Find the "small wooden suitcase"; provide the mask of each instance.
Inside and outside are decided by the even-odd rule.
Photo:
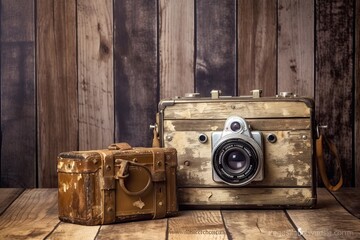
[[[108,149],[87,151],[80,151],[68,152],[59,154],[57,167],[58,173],[58,202],[59,218],[64,221],[86,225],[106,224],[134,220],[161,218],[174,215],[177,211],[176,178],[177,154],[174,148],[133,148],[124,143],[110,145]]]
[[[178,171],[177,175],[178,191],[178,200],[180,207],[193,208],[304,208],[314,207],[316,203],[316,182],[315,157],[314,152],[316,132],[314,116],[314,103],[312,99],[297,96],[290,93],[283,93],[278,96],[270,97],[261,97],[261,91],[255,90],[252,95],[239,97],[221,96],[219,91],[212,91],[211,97],[201,97],[196,94],[188,94],[184,97],[176,97],[172,99],[164,99],[159,104],[159,111],[157,122],[160,146],[176,148],[178,157]],[[251,167],[256,155],[260,156],[258,162],[259,169],[257,173],[252,175],[255,179],[239,184],[235,183],[238,179],[245,178],[252,168],[236,168],[241,165],[240,159]],[[238,119],[244,125],[241,131],[230,133],[230,119]],[[247,153],[249,148],[245,144],[258,147],[257,154]],[[230,153],[233,158],[241,157],[237,163],[230,159]],[[244,135],[252,132],[253,138]],[[233,134],[234,138],[229,138]]]

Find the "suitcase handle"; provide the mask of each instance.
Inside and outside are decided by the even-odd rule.
[[[143,195],[148,192],[148,191],[152,185],[152,176],[150,170],[144,165],[126,160],[120,159],[119,159],[115,161],[117,162],[115,163],[121,163],[117,166],[119,166],[119,170],[117,172],[115,176],[115,178],[119,180],[120,187],[122,188],[125,193],[131,196],[136,196]],[[128,169],[129,165],[132,165],[141,168],[143,168],[148,175],[148,181],[146,185],[142,190],[135,192],[129,191],[126,187],[124,182],[125,180],[129,175]]]

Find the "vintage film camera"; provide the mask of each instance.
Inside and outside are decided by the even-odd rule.
[[[159,104],[159,110],[156,127],[158,132],[161,146],[176,148],[178,155],[178,172],[177,176],[178,196],[178,201],[181,207],[210,209],[217,208],[306,208],[315,206],[316,202],[314,147],[314,104],[312,99],[299,97],[290,93],[285,93],[272,97],[261,97],[261,90],[252,91],[253,95],[236,97],[221,96],[220,91],[213,90],[210,97],[201,97],[197,94],[188,94],[184,97],[178,97],[162,100]]]
[[[59,218],[64,221],[86,225],[106,224],[134,220],[162,218],[176,214],[178,208],[176,192],[176,171],[177,159],[176,150],[171,148],[133,148],[125,143],[111,144],[108,149],[87,151],[78,151],[62,153],[58,155],[58,202]]]

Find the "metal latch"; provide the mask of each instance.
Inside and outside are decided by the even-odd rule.
[[[319,138],[320,136],[320,129],[326,129],[329,127],[326,125],[322,125],[318,124],[317,126],[316,124],[316,138]]]
[[[249,92],[253,93],[252,94],[252,97],[255,98],[260,98],[261,96],[262,90],[260,89],[256,89]]]
[[[212,90],[211,93],[211,99],[218,99],[221,95],[221,90]]]

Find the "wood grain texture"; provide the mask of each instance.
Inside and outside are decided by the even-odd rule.
[[[1,3],[0,21],[1,25],[0,30],[1,40],[0,44],[1,56],[1,81],[0,85],[1,93],[1,151],[0,174],[0,186],[5,187],[36,187],[36,120],[35,85],[35,33],[34,2],[25,0],[14,1],[10,0],[3,0]]]
[[[25,189],[17,188],[0,188],[0,216],[11,204],[24,190]]]
[[[306,239],[359,239],[360,237],[360,223],[359,219],[353,216],[340,206],[332,195],[324,189],[318,189],[318,200],[317,209],[309,210],[305,211],[301,210],[286,210],[289,216],[297,228],[297,231]]]
[[[225,226],[229,232],[230,238],[235,240],[238,239],[297,239],[298,237],[296,230],[292,226],[287,217],[284,211],[276,211],[272,210],[264,211],[253,210],[239,211],[227,211],[223,210],[222,214]]]
[[[291,118],[300,117],[310,117],[311,109],[303,102],[285,102],[278,101],[270,102],[260,102],[262,103],[254,102],[229,101],[215,102],[217,101],[200,102],[195,102],[193,103],[189,101],[173,105],[173,106],[165,108],[164,113],[164,120],[173,119],[190,119],[194,120],[203,119],[226,119],[230,116],[240,116],[246,119],[249,118],[270,118],[293,117]]]
[[[182,0],[161,0],[159,3],[159,38],[160,78],[160,99],[178,96],[184,96],[184,94],[194,92],[194,27],[195,23],[194,12],[194,1]]]
[[[196,45],[195,90],[203,96],[209,96],[212,89],[221,90],[223,95],[229,95],[233,96],[237,95],[236,78],[236,1],[232,0],[225,0],[221,1],[215,0],[197,0],[195,4],[196,6]]]
[[[205,239],[203,240],[212,239],[228,239],[225,227],[224,227],[220,211],[182,211],[179,216],[169,219],[168,234],[169,239]]]
[[[0,217],[0,239],[44,239],[53,229],[59,222],[57,210],[57,189],[30,189],[32,190],[27,190],[19,197],[12,204]]]
[[[79,82],[78,86],[79,106],[79,150],[98,149],[105,148],[114,141],[114,96],[113,73],[113,0],[98,1],[94,0],[79,0],[77,3],[77,24],[78,62],[78,74]]]
[[[313,205],[312,188],[221,188],[217,187],[215,188],[178,188],[178,204],[184,208],[199,208],[199,206],[210,209],[214,208],[216,209],[221,208],[223,209],[227,207],[232,209],[237,208],[243,208],[247,209],[264,207],[267,208],[283,206],[309,207]]]
[[[37,0],[37,93],[38,115],[38,183],[39,187],[57,187],[56,159],[59,153],[78,149],[78,104],[76,42],[76,4],[73,0],[61,1]]]
[[[159,98],[158,94],[157,47],[157,4],[155,1],[127,0],[119,0],[115,2],[115,13],[114,17],[115,27],[115,96],[115,138],[117,142],[124,141],[129,143],[133,146],[151,146],[151,132],[149,129],[149,124],[154,124]]]
[[[278,119],[246,119],[247,123],[251,126],[252,130],[268,131],[291,130],[297,129],[300,130],[307,130],[311,129],[311,123],[310,119],[304,118],[290,118],[288,119],[282,119],[280,125]],[[225,123],[225,119],[221,120],[200,120],[194,121],[189,119],[187,120],[164,120],[164,129],[171,131],[222,131]]]
[[[278,3],[278,65],[277,69],[278,73],[278,92],[292,92],[302,96],[314,97],[314,48],[315,44],[314,31],[314,0],[280,0]]]
[[[358,1],[356,2],[355,33],[355,89],[354,97],[355,107],[355,112],[354,143],[354,153],[355,160],[354,158],[355,180],[355,186],[360,188],[360,2]]]
[[[75,224],[61,222],[50,235],[45,238],[48,239],[96,239],[97,234],[100,228],[100,226],[86,226]]]
[[[338,191],[332,193],[341,205],[351,213],[351,214],[360,219],[360,187],[355,187],[357,188],[343,188]]]
[[[143,239],[147,240],[154,239],[166,239],[167,233],[167,219],[160,219],[154,220],[133,222],[118,224],[110,225],[106,225],[102,226],[98,234],[96,239]]]
[[[237,22],[238,30],[238,91],[240,95],[249,95],[249,91],[256,89],[263,89],[263,96],[272,96],[276,95],[277,77],[276,75],[277,67],[276,42],[277,38],[277,8],[276,10],[277,0],[240,0],[238,4],[238,18]]]
[[[332,0],[330,1],[316,1],[315,7],[316,15],[316,58],[315,81],[316,119],[318,123],[329,126],[325,132],[329,137],[333,139],[337,148],[341,151],[340,156],[344,179],[344,186],[351,186],[354,177],[352,160],[353,152],[353,145],[351,144],[353,139],[353,110],[354,105],[352,89],[353,89],[353,68],[354,62],[353,55],[354,51],[353,47],[354,21],[354,2],[344,0],[336,1]],[[327,160],[327,166],[335,166],[333,161]],[[331,170],[328,174],[332,176],[335,170]]]
[[[278,187],[284,187],[311,186],[313,181],[312,170],[312,151],[311,134],[309,130],[305,131],[293,131],[263,131],[264,140],[269,133],[276,134],[277,138],[276,143],[271,143],[264,141],[264,180],[257,182],[252,182],[249,186]],[[177,149],[178,166],[177,179],[177,183],[179,187],[226,187],[226,184],[220,184],[213,181],[213,166],[212,157],[213,145],[211,137],[213,132],[209,131],[198,132],[196,131],[174,132],[165,129],[165,147],[172,147]],[[200,143],[198,139],[201,133],[209,137],[207,143]],[[306,140],[302,140],[302,136],[306,136]],[[171,137],[171,141],[167,140]]]

